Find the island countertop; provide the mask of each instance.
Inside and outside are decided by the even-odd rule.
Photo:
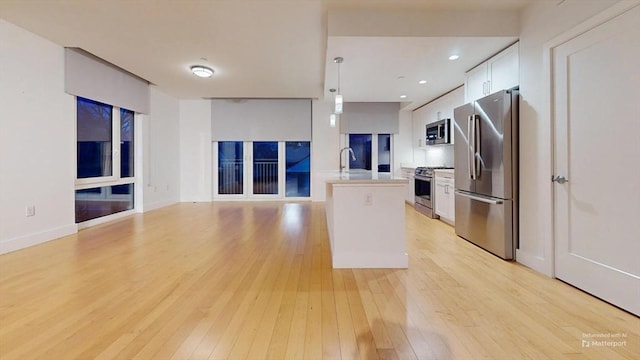
[[[408,179],[394,176],[388,173],[379,173],[375,174],[369,171],[345,171],[328,174],[325,180],[327,184],[343,184],[347,185],[352,184],[352,185],[369,184],[397,184],[402,185],[408,183]]]

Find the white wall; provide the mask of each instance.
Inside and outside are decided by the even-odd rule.
[[[207,100],[180,100],[180,200],[184,202],[207,202],[212,200],[212,162],[211,101]]]
[[[76,232],[74,199],[76,162],[75,115],[75,97],[65,93],[64,68],[64,51],[62,47],[7,22],[0,20],[0,128],[0,254],[55,239]],[[144,156],[143,166],[137,166],[136,170],[144,183],[137,190],[143,189],[144,195],[136,194],[136,200],[143,198],[143,204],[137,206],[138,210],[148,210],[179,201],[179,108],[177,100],[152,88],[150,94],[151,114],[136,116],[142,124],[137,124],[136,131],[142,130],[143,136],[138,138],[136,154]],[[33,204],[36,209],[36,216],[26,217],[25,207]]]
[[[548,275],[553,275],[552,210],[552,186],[550,179],[553,166],[552,161],[551,125],[549,116],[550,106],[547,99],[550,89],[546,88],[543,79],[548,78],[543,66],[543,51],[545,43],[617,2],[616,0],[567,0],[558,5],[556,1],[536,1],[525,9],[522,15],[520,43],[520,147],[520,247],[517,253],[517,261]]]
[[[393,141],[394,156],[393,169],[395,175],[400,176],[401,172],[401,167],[403,164],[408,165],[412,165],[414,162],[414,153],[412,140],[413,136],[412,111],[404,110],[399,111],[399,133],[394,136]]]
[[[333,104],[331,101],[315,100],[312,103],[312,177],[311,184],[313,201],[325,201],[326,189],[325,180],[329,172],[335,172],[339,170],[339,154],[340,144],[339,123],[335,127],[331,127],[329,121],[329,117],[331,113]]]
[[[143,126],[145,134],[143,148],[145,153],[144,158],[144,199],[143,210],[147,211],[179,202],[180,198],[180,130],[179,121],[180,117],[179,104],[178,100],[165,94],[152,85],[150,92],[150,102],[151,110],[149,116],[145,118]]]
[[[74,98],[64,92],[64,53],[63,48],[0,19],[0,241],[0,253],[11,251],[76,232],[74,204],[75,154],[75,111]],[[33,217],[26,217],[25,208],[29,205],[35,205],[37,214]]]

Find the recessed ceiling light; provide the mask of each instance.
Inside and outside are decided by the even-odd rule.
[[[401,98],[403,99],[407,97],[407,95],[402,94],[404,95],[400,95],[400,99]]]
[[[456,54],[449,56],[449,58],[447,59],[452,60],[457,60],[459,57],[459,55],[454,55]]]
[[[417,82],[420,84],[425,84],[428,82],[425,80],[421,80]]]
[[[213,69],[210,68],[205,66],[199,65],[195,65],[190,68],[193,74],[199,77],[206,78],[211,77],[214,73]]]

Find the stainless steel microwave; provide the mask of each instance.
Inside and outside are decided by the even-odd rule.
[[[450,144],[450,119],[443,119],[426,125],[426,137],[425,144],[429,145]]]

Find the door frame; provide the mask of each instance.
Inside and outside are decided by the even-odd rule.
[[[626,12],[640,5],[640,0],[622,0],[561,34],[547,42],[543,46],[543,89],[549,89],[546,93],[544,107],[550,120],[549,136],[550,142],[549,181],[548,185],[550,190],[548,194],[550,198],[548,212],[549,216],[548,220],[551,225],[548,229],[547,233],[549,241],[543,243],[543,257],[540,264],[545,273],[552,277],[556,278],[555,267],[556,255],[555,250],[557,242],[556,236],[557,226],[555,219],[556,215],[556,188],[550,177],[555,174],[556,168],[556,151],[555,144],[557,135],[556,131],[557,120],[554,115],[556,107],[554,101],[555,97],[553,60],[556,48],[588,31],[593,29]]]
[[[217,144],[219,141],[211,141],[212,167],[211,171],[212,183],[212,201],[312,201],[312,196],[313,184],[310,184],[310,195],[306,197],[293,196],[289,197],[286,196],[286,144],[290,141],[272,140],[278,143],[278,194],[253,194],[253,148],[252,144],[256,141],[242,141],[243,145],[243,194],[218,194],[218,154],[219,150]],[[311,141],[304,141],[309,143],[310,159],[313,159],[313,149]],[[313,173],[311,172],[309,177],[313,178]]]
[[[212,159],[213,163],[212,170],[212,194],[213,200],[222,201],[244,201],[249,200],[253,201],[270,200],[272,201],[284,198],[285,184],[285,168],[284,164],[285,158],[285,143],[281,141],[269,141],[276,142],[278,147],[278,194],[253,194],[253,143],[256,141],[242,141],[243,147],[243,194],[218,194],[218,187],[219,183],[218,174],[218,160],[219,150],[217,145],[220,141],[212,141]]]

